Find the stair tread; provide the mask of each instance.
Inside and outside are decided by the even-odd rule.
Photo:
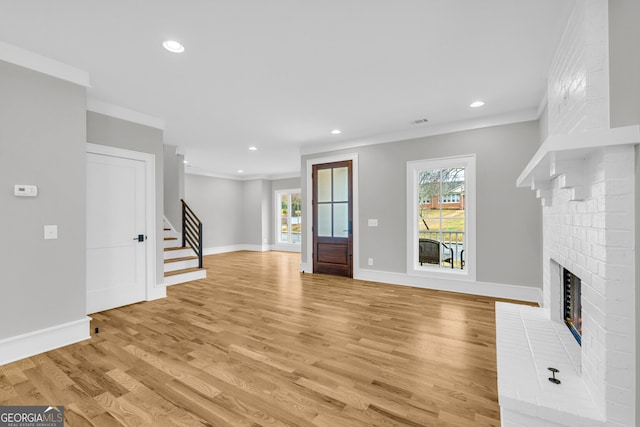
[[[164,251],[173,251],[178,250],[191,249],[191,248],[186,246],[182,246],[180,247],[170,247],[164,248]]]
[[[195,268],[191,268],[167,272],[164,275],[164,277],[167,277],[180,274],[200,271],[204,271],[207,269],[203,268],[193,267]]]
[[[186,256],[188,257],[184,257],[168,259],[164,260],[164,263],[169,263],[183,261],[187,261],[195,259],[199,259],[198,258],[197,256]]]
[[[171,231],[171,228],[165,228],[162,230],[167,231]]]
[[[165,242],[167,240],[177,240],[177,237],[164,237]]]

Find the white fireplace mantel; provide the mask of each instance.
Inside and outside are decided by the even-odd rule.
[[[565,188],[571,190],[571,200],[583,200],[585,196],[585,187],[583,182],[584,162],[591,152],[600,148],[619,145],[640,144],[640,125],[603,129],[596,129],[584,132],[550,135],[544,142],[527,165],[516,181],[517,187],[529,187],[536,192],[536,196],[540,199],[543,205],[547,204],[550,181],[556,178],[560,179],[560,188]]]

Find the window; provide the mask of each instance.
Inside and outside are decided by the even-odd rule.
[[[288,244],[301,244],[301,194],[300,189],[294,189],[292,190],[280,190],[275,192],[276,204],[276,242]]]
[[[414,161],[407,163],[407,209],[408,233],[407,238],[408,274],[456,274],[475,279],[475,214],[473,205],[475,188],[475,156],[464,156],[452,158]]]

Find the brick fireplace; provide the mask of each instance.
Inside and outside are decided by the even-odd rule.
[[[541,202],[543,214],[543,277],[541,307],[528,307],[502,303],[496,303],[498,379],[499,396],[503,426],[635,426],[636,329],[635,324],[635,219],[636,147],[640,142],[640,126],[609,128],[608,31],[607,0],[577,0],[548,76],[548,136],[516,182],[518,186],[532,188]],[[581,278],[582,328],[581,346],[564,323],[563,268]],[[558,369],[559,384],[548,381],[552,374],[547,368]]]
[[[614,144],[623,141],[620,132],[599,132],[601,136],[609,135],[614,145],[575,149],[557,152],[549,151],[546,157],[556,158],[556,165],[540,163],[543,170],[555,170],[558,174],[549,178],[543,191],[537,191],[543,204],[543,287],[541,307],[522,307],[511,304],[496,305],[497,326],[499,391],[504,425],[521,425],[529,427],[539,425],[614,425],[625,426],[634,425],[635,411],[635,278],[634,212],[635,152],[634,143]],[[563,267],[581,278],[582,312],[582,347],[564,324]],[[549,367],[559,369],[560,386],[549,382]],[[637,128],[629,129],[628,141],[640,142],[640,132]],[[561,152],[565,158],[557,161]],[[569,180],[576,186],[566,186]]]
[[[552,188],[550,205],[543,208],[543,261],[546,268],[543,277],[543,307],[551,320],[560,322],[563,304],[560,265],[582,278],[583,333],[580,370],[583,382],[594,400],[594,404],[611,424],[615,421],[622,425],[631,425],[634,416],[635,398],[635,317],[634,184],[635,180],[634,163],[635,156],[633,144],[597,149],[584,162],[585,167],[583,180],[587,187],[585,200],[572,202],[570,190],[559,188],[557,181]]]

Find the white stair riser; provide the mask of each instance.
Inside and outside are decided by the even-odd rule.
[[[170,259],[181,258],[195,255],[194,249],[188,248],[187,249],[164,251],[164,259],[166,260]]]
[[[169,286],[173,285],[187,282],[206,278],[206,269],[197,271],[165,277],[165,286]]]
[[[164,272],[168,272],[185,269],[198,267],[198,259],[193,259],[191,260],[179,261],[167,263],[164,264]]]
[[[177,239],[175,240],[164,240],[164,248],[178,247],[181,246],[181,241]]]

